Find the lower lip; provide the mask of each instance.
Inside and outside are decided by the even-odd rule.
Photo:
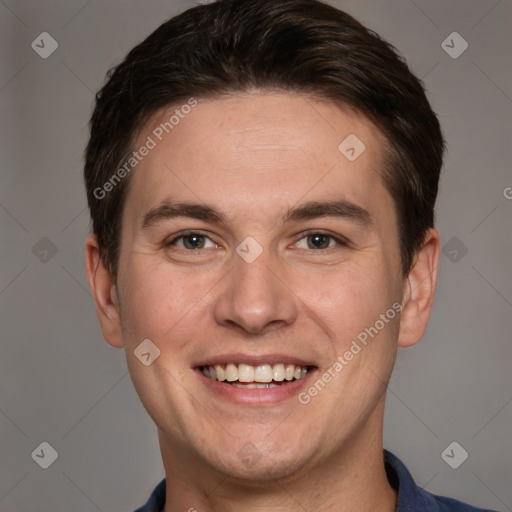
[[[304,388],[315,373],[316,369],[309,370],[307,374],[300,379],[270,388],[259,388],[247,389],[241,388],[212,379],[205,376],[200,369],[195,369],[198,376],[211,392],[234,403],[238,404],[255,405],[259,406],[276,404],[296,395]]]

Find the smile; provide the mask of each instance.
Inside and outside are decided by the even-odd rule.
[[[309,370],[309,366],[302,366],[291,364],[278,363],[273,365],[267,364],[260,364],[255,366],[247,364],[228,363],[203,366],[200,368],[203,374],[207,377],[213,380],[226,383],[239,388],[250,389],[266,389],[279,386],[290,382],[299,380],[305,377]]]

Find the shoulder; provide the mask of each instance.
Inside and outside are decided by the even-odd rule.
[[[448,497],[439,496],[431,494],[438,504],[440,512],[496,512],[489,509],[484,509],[473,506]]]
[[[148,500],[145,504],[134,511],[135,512],[162,512],[165,503],[166,495],[166,479],[164,478],[155,488],[151,494]]]
[[[416,485],[412,476],[404,464],[395,455],[384,449],[384,461],[387,475],[391,485],[394,487],[398,494],[396,512],[496,512],[489,509],[484,509],[475,507],[452,498],[435,495]]]

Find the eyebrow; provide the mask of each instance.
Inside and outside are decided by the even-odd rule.
[[[322,217],[341,217],[360,225],[363,227],[370,227],[373,223],[370,213],[365,209],[360,206],[345,200],[336,200],[338,201],[323,202],[313,201],[307,202],[299,206],[289,209],[287,213],[282,220],[283,223],[294,221],[307,220]]]
[[[321,217],[337,217],[346,219],[364,227],[369,227],[373,225],[372,217],[368,211],[360,206],[345,200],[336,200],[326,202],[310,201],[289,209],[281,218],[281,223],[293,222],[313,219]],[[180,217],[186,217],[227,225],[227,216],[220,210],[212,206],[205,204],[186,202],[173,203],[169,200],[165,200],[149,210],[143,217],[142,229],[145,230],[165,220]]]

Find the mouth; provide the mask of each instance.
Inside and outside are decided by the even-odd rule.
[[[230,359],[217,358],[194,367],[196,373],[207,390],[216,398],[225,399],[233,403],[254,406],[275,405],[298,394],[313,377],[317,370],[316,366],[310,365],[298,360],[291,360],[287,358],[280,361],[279,356],[273,356],[272,361],[243,357],[239,357],[246,362],[222,362]]]
[[[247,389],[267,389],[284,385],[301,379],[305,377],[312,367],[281,363],[273,364],[261,364],[256,366],[242,363],[226,363],[199,367],[204,376],[215,381],[222,382],[238,388]]]

